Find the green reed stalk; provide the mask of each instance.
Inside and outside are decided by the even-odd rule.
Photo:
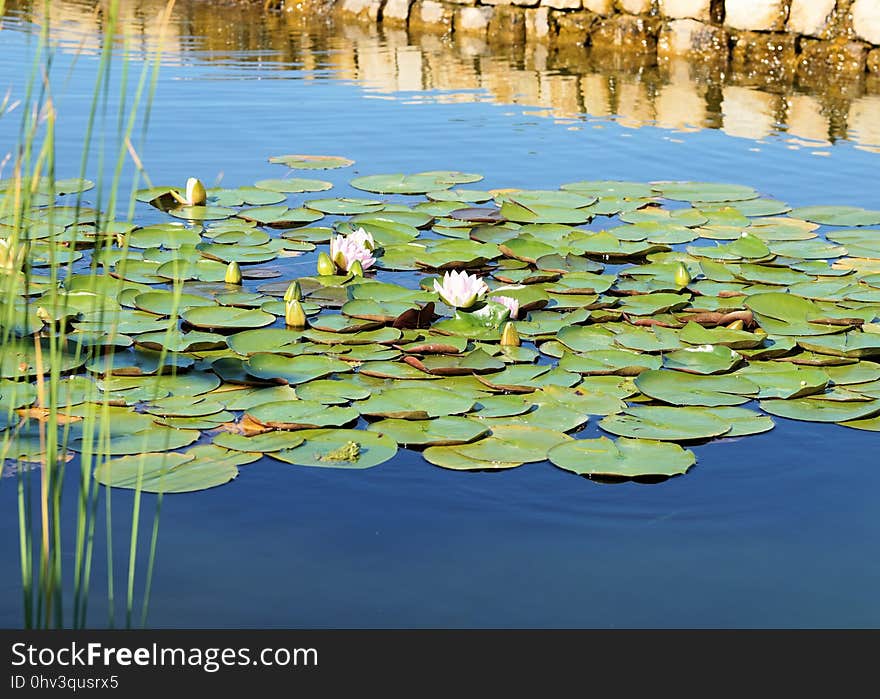
[[[62,294],[61,310],[53,306],[46,320],[50,328],[34,335],[37,406],[12,432],[21,431],[33,419],[38,420],[41,465],[38,527],[34,527],[31,483],[20,460],[18,471],[19,542],[25,627],[64,626],[62,534],[62,496],[67,444],[70,434],[69,420],[59,418],[71,414],[71,393],[61,406],[61,358],[70,347],[66,326],[68,298]],[[24,112],[11,187],[0,201],[0,213],[11,229],[9,240],[16,251],[21,244],[27,253],[31,242],[29,216],[41,195],[55,201],[55,112],[49,82],[52,61],[48,20],[42,29],[23,103],[34,107]],[[93,476],[93,467],[110,459],[110,392],[105,385],[99,399],[95,385],[90,388],[83,407],[74,552],[72,617],[76,629],[86,625],[100,487]],[[87,289],[98,295],[99,265],[103,253],[112,246],[119,185],[128,153],[137,167],[133,192],[141,175],[148,180],[130,140],[146,91],[144,126],[145,134],[157,81],[162,41],[175,0],[169,0],[161,24],[159,49],[152,64],[145,62],[131,106],[127,105],[128,85],[128,44],[124,53],[117,122],[118,151],[105,216],[99,212],[95,224],[95,240]],[[105,116],[110,94],[110,70],[120,0],[110,0],[103,43],[85,136],[79,177],[85,177],[100,113]],[[126,625],[131,626],[142,492],[142,469],[133,506],[126,599]],[[109,485],[105,489],[108,623],[115,624],[112,499]],[[9,273],[1,286],[10,286],[3,298],[13,300],[3,306],[0,324],[0,357],[16,326],[14,320],[19,292],[14,286],[22,282],[17,273]],[[77,243],[74,235],[66,262],[59,260],[57,246],[48,239],[49,289],[62,289],[61,269],[72,275]],[[155,564],[161,499],[159,494],[153,523],[141,620],[145,624]],[[104,140],[99,139],[97,210],[101,211]],[[168,338],[176,327],[182,283],[175,283],[174,310],[166,330]],[[21,324],[26,337],[29,325],[30,295],[25,295]],[[97,318],[99,328],[106,329],[103,302],[91,316]],[[83,195],[77,195],[73,225],[79,226]],[[105,377],[112,377],[112,354],[107,351]],[[81,338],[72,344],[76,358],[85,350]],[[29,264],[24,265],[23,283],[26,289],[31,283]],[[10,442],[7,429],[0,457],[6,457]],[[41,147],[34,153],[41,125],[46,130]],[[116,336],[118,320],[110,321],[110,339]],[[54,231],[54,210],[50,206],[47,224]],[[7,422],[13,425],[14,401],[8,408]],[[129,200],[129,218],[134,217],[134,194]],[[9,99],[0,101],[0,118],[5,113]],[[49,0],[44,0],[45,17],[51,17]],[[34,545],[40,546],[38,566],[34,554]],[[117,279],[117,297],[125,280]],[[159,363],[164,362],[168,350],[163,348]],[[123,238],[123,254],[128,250],[128,240]],[[34,538],[35,530],[40,532],[39,542]],[[0,15],[6,2],[0,0]]]

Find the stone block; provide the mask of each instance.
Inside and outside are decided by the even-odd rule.
[[[662,16],[673,19],[693,19],[705,22],[711,21],[712,17],[712,0],[659,0],[659,11]]]
[[[434,0],[420,0],[415,3],[410,10],[409,27],[412,29],[433,32],[452,32],[454,17],[454,7]]]
[[[880,3],[876,0],[855,0],[851,8],[851,12],[854,31],[858,37],[868,42],[876,45],[880,44]]]
[[[540,0],[480,0],[481,4],[498,6],[499,5],[511,5],[521,7],[536,7],[540,4]]]
[[[382,6],[382,0],[344,0],[339,7],[339,11],[344,14],[360,19],[374,22],[378,20]]]
[[[837,0],[792,0],[786,29],[790,32],[815,37],[822,37],[828,28]]]
[[[769,79],[785,79],[793,73],[797,58],[796,51],[797,38],[794,34],[781,33],[753,32],[747,31],[736,33],[731,54],[732,64],[735,71]]]
[[[382,23],[389,26],[406,26],[409,18],[410,11],[412,4],[412,0],[386,0],[382,13]]]
[[[507,5],[497,5],[490,21],[489,28],[489,38],[490,42],[520,45],[525,43],[525,12],[524,8]]]
[[[614,11],[613,0],[582,0],[583,8],[603,16],[610,16]]]
[[[470,7],[462,7],[457,10],[455,19],[454,28],[455,32],[458,32],[481,35],[485,35],[488,29],[490,21],[494,13],[494,8],[490,7],[476,6]]]
[[[880,48],[874,49],[869,52],[867,58],[867,68],[870,73],[880,75]]]
[[[727,31],[722,27],[709,24],[692,19],[681,19],[668,22],[661,30],[658,38],[657,51],[660,56],[690,56],[694,55],[707,57],[726,56],[728,50],[729,36]]]
[[[652,0],[618,0],[618,6],[623,12],[631,14],[646,14],[651,12],[652,8]]]
[[[629,15],[619,15],[601,20],[595,26],[591,35],[592,46],[599,50],[611,50],[627,54],[652,54],[656,52],[660,23],[660,19],[640,17]]]
[[[551,28],[549,20],[549,10],[546,6],[525,10],[525,31],[527,41],[539,41],[548,39],[551,35]]]
[[[783,31],[786,20],[789,0],[725,0],[725,22],[728,26],[739,29],[751,31]]]
[[[862,42],[850,41],[844,38],[830,41],[805,40],[802,45],[797,67],[798,76],[806,81],[827,82],[830,75],[834,80],[851,79],[861,75],[866,70],[868,46]]]
[[[550,22],[553,27],[554,35],[558,43],[583,46],[590,42],[591,34],[598,17],[589,11],[569,12],[563,12],[555,11],[550,13]]]
[[[541,5],[552,9],[569,10],[577,10],[582,8],[582,0],[541,0]]]

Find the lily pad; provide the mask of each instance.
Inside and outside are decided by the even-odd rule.
[[[297,433],[306,440],[301,446],[269,454],[274,458],[294,465],[327,468],[350,469],[364,469],[374,467],[391,459],[397,454],[397,444],[389,436],[371,431],[357,430],[317,429],[304,431]]]
[[[333,169],[347,167],[353,165],[355,161],[339,156],[315,155],[289,155],[273,156],[269,158],[269,163],[281,164],[293,169]]]
[[[465,445],[489,434],[489,428],[469,418],[450,416],[444,416],[436,419],[425,420],[385,419],[373,423],[368,427],[369,431],[385,435],[393,439],[399,444],[406,447]]]
[[[636,406],[628,408],[624,414],[607,416],[598,424],[602,429],[613,434],[624,437],[668,441],[688,441],[708,439],[726,434],[733,428],[730,423],[701,408],[690,407]]]
[[[616,441],[602,437],[595,439],[570,441],[550,449],[549,460],[556,466],[579,475],[609,477],[628,479],[648,476],[657,477],[663,476],[667,477],[684,474],[696,461],[695,455],[676,444],[638,439],[622,438]]]

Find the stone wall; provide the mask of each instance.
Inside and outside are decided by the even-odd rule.
[[[730,60],[743,67],[751,63],[783,73],[814,74],[822,71],[855,76],[865,72],[880,73],[880,0],[335,0],[333,12],[371,23],[441,35],[468,35],[495,42],[539,41],[567,47],[588,46],[595,51],[664,57],[683,56],[708,60]]]

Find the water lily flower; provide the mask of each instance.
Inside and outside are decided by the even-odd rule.
[[[511,319],[516,319],[519,311],[519,302],[517,299],[507,296],[490,296],[489,300],[500,304],[504,306],[509,310]]]
[[[346,236],[347,238],[356,242],[371,251],[375,250],[376,244],[371,233],[367,232],[363,227],[360,227],[353,231]]]
[[[369,268],[376,262],[371,250],[366,247],[365,240],[361,236],[355,237],[351,234],[347,236],[337,235],[332,238],[330,244],[330,256],[333,262],[342,270],[349,271],[351,266],[355,261],[359,261],[363,271]]]
[[[434,288],[443,302],[452,307],[467,309],[471,307],[487,293],[489,289],[480,277],[463,272],[454,271],[443,273],[442,284],[434,279]]]

